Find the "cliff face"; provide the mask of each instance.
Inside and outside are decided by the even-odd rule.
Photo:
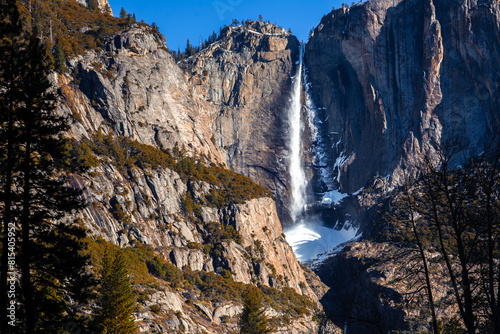
[[[500,127],[500,71],[500,6],[497,1],[433,0],[373,0],[350,8],[336,10],[324,17],[307,45],[306,59],[314,100],[319,108],[324,108],[332,143],[336,143],[330,157],[331,165],[338,164],[340,171],[340,187],[345,192],[353,192],[362,187],[374,176],[393,174],[388,183],[394,185],[400,183],[404,170],[411,170],[421,161],[422,155],[434,152],[437,145],[459,136],[466,156],[477,155],[499,139]]]
[[[88,53],[71,61],[71,69],[76,77],[59,77],[65,101],[61,106],[61,112],[67,113],[76,118],[69,134],[76,138],[88,137],[99,130],[105,133],[113,132],[149,145],[165,148],[173,148],[175,144],[184,145],[188,154],[195,152],[220,162],[222,156],[210,140],[210,113],[190,91],[182,73],[162,45],[162,40],[144,28],[136,28],[118,35],[107,46],[105,51]],[[110,163],[97,168],[92,176],[82,183],[75,180],[86,192],[90,203],[97,203],[87,209],[86,218],[96,233],[105,232],[106,239],[124,245],[128,244],[129,236],[163,250],[173,247],[185,247],[188,242],[203,243],[202,237],[196,233],[197,227],[186,221],[179,221],[181,214],[181,199],[188,187],[175,172],[167,169],[158,171],[131,170],[124,176]],[[262,199],[220,211],[206,207],[202,209],[203,223],[216,222],[231,224],[242,236],[242,246],[228,243],[224,254],[230,257],[220,262],[224,269],[233,269],[238,280],[250,284],[252,277],[252,268],[242,264],[245,247],[252,247],[254,239],[260,240],[262,247],[259,257],[269,262],[270,266],[262,265],[257,274],[263,284],[273,285],[273,280],[268,277],[273,270],[276,278],[281,275],[290,287],[300,291],[299,283],[305,280],[294,254],[284,240],[275,204],[271,199]],[[167,253],[179,268],[189,264],[194,270],[214,270],[214,264],[204,264],[209,260],[201,251],[177,251]],[[133,225],[143,226],[144,232],[135,229],[120,233],[122,227],[110,213],[112,203],[118,203],[130,216]],[[208,193],[212,185],[201,183],[189,186],[196,188],[198,198]],[[159,208],[162,224],[149,219]],[[162,231],[162,225],[175,226],[175,234]],[[244,115],[238,115],[238,124],[246,123]],[[251,138],[249,130],[244,136]]]
[[[66,113],[74,115],[77,122],[72,128],[71,136],[79,138],[100,129],[105,133],[112,131],[145,144],[172,150],[176,143],[192,154],[195,150],[211,161],[223,163],[221,155],[210,139],[212,132],[210,115],[204,112],[203,106],[198,98],[193,95],[186,82],[183,73],[174,62],[165,45],[165,40],[162,35],[156,34],[149,27],[137,25],[136,27],[116,35],[106,46],[104,51],[91,51],[70,61],[70,76],[60,78],[65,100],[61,107]]]
[[[188,186],[182,180],[177,173],[168,169],[146,170],[136,168],[128,170],[128,176],[124,176],[111,164],[105,164],[92,170],[92,175],[75,176],[71,183],[83,191],[88,205],[82,217],[94,234],[123,247],[127,246],[133,241],[151,245],[180,269],[187,265],[196,271],[215,271],[230,270],[234,280],[248,284],[255,282],[274,287],[288,286],[313,298],[315,294],[304,284],[306,280],[304,274],[291,249],[284,238],[273,200],[269,198],[254,199],[244,204],[234,205],[221,209],[208,206],[201,207],[201,222],[186,216],[182,208],[182,198],[186,193]],[[207,252],[203,248],[206,239],[211,233],[208,225],[214,223],[219,226],[231,226],[241,235],[241,241],[228,239],[222,241],[218,253]],[[196,190],[196,196],[202,197],[213,187],[207,183],[200,182],[189,185]]]
[[[214,45],[204,53],[213,52],[212,56],[193,58],[184,64],[184,71],[175,63],[166,48],[164,38],[145,25],[138,25],[117,35],[101,50],[94,50],[69,61],[67,72],[54,78],[63,93],[59,112],[73,117],[69,136],[78,140],[93,139],[96,133],[118,135],[164,150],[182,148],[186,156],[194,156],[205,164],[215,163],[239,166],[256,180],[266,180],[268,186],[277,181],[261,170],[277,170],[271,174],[278,180],[278,154],[283,148],[275,131],[282,116],[278,107],[286,94],[289,75],[293,67],[291,44],[296,49],[295,39],[287,35],[279,38],[254,32],[235,33],[227,29],[226,44]],[[158,168],[118,167],[114,157],[100,156],[100,165],[70,179],[73,186],[82,190],[88,205],[80,217],[94,235],[124,247],[139,243],[151,244],[159,254],[178,268],[188,267],[194,271],[222,273],[230,272],[233,280],[247,284],[261,284],[279,289],[290,288],[316,302],[318,298],[309,285],[304,272],[284,237],[274,200],[267,198],[259,198],[221,208],[206,203],[206,196],[216,185],[200,181],[186,181],[178,173],[166,167]],[[202,329],[212,333],[224,333],[234,329],[241,306],[237,301],[192,304],[198,299],[161,283],[161,288],[148,292],[149,298],[141,301],[141,311],[135,314],[143,331],[185,330],[190,333],[199,333]],[[294,319],[279,330],[285,333],[307,333],[317,330],[311,314]],[[205,70],[187,75],[185,66],[196,60],[207,65],[213,73],[212,82],[193,90],[191,86]],[[195,203],[204,203],[195,216],[186,213],[184,200],[190,193]],[[234,236],[208,242],[230,226],[240,238]],[[279,319],[287,315],[269,307],[268,316]],[[154,305],[161,306],[162,318],[147,309]],[[227,97],[229,91],[242,93],[235,99]],[[224,77],[224,86],[218,86],[216,76]],[[206,101],[203,95],[209,91],[214,101]],[[254,127],[261,127],[262,133],[253,136]],[[232,155],[227,145],[234,146],[237,158]],[[280,87],[269,80],[281,80]],[[249,55],[246,44],[255,52]],[[242,148],[249,158],[243,160]]]
[[[150,28],[138,26],[130,31],[119,34],[106,47],[106,53],[90,52],[71,61],[73,76],[78,84],[78,91],[67,94],[87,127],[94,131],[101,127],[104,132],[112,130],[146,144],[172,149],[176,143],[190,151],[201,153],[210,161],[222,163],[268,188],[274,193],[280,217],[287,221],[288,177],[286,169],[286,114],[291,82],[298,58],[299,44],[296,38],[283,29],[264,22],[252,22],[242,26],[225,28],[217,42],[177,65],[167,51],[162,37],[151,33]]]
[[[286,110],[290,93],[291,77],[295,70],[295,63],[298,59],[299,43],[297,39],[282,28],[264,22],[252,22],[242,26],[225,28],[217,41],[196,55],[178,64],[185,70],[188,82],[201,97],[208,102],[214,122],[214,141],[221,151],[228,166],[272,190],[276,198],[281,218],[286,220],[287,211],[283,208],[287,203],[288,177],[283,159],[286,154]]]
[[[414,287],[419,284],[418,279],[402,278],[409,268],[417,264],[413,255],[405,249],[389,243],[378,243],[365,240],[348,244],[342,249],[330,256],[316,267],[315,271],[326,284],[332,287],[323,297],[321,301],[329,318],[348,332],[361,333],[390,333],[397,331],[408,333],[415,333],[432,331],[432,324],[430,313],[421,310],[428,304],[427,294],[423,291]],[[448,292],[451,284],[448,280],[442,279],[446,269],[444,265],[436,265],[430,275],[430,281],[433,287],[433,298],[437,306],[436,313],[437,318],[445,324],[448,318],[458,317],[458,309],[454,303],[453,296]],[[440,256],[435,253],[428,253],[428,258]]]

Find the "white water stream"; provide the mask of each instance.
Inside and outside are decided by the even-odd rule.
[[[292,218],[295,225],[300,218],[301,213],[306,203],[305,197],[306,193],[307,181],[303,165],[303,148],[302,137],[304,128],[301,117],[302,111],[302,103],[301,99],[302,83],[303,51],[303,47],[300,47],[300,54],[298,68],[295,76],[293,79],[292,91],[289,112],[290,146],[289,169],[291,184],[291,192],[292,196],[291,211]]]
[[[325,227],[319,219],[303,214],[307,201],[307,186],[309,181],[306,176],[304,161],[304,136],[309,132],[312,137],[307,140],[313,142],[318,134],[315,120],[315,109],[307,88],[305,92],[306,96],[305,106],[302,102],[303,82],[307,80],[303,67],[303,46],[301,46],[296,75],[292,79],[292,88],[288,113],[289,137],[289,174],[291,186],[291,204],[290,209],[293,222],[293,226],[284,232],[288,241],[295,253],[299,261],[309,261],[332,250],[339,245],[354,238],[357,230],[347,225],[340,231]],[[346,196],[331,188],[332,182],[332,173],[321,172],[321,176],[329,187],[329,192],[325,193],[323,200],[337,202]],[[318,160],[323,163],[325,152],[315,151]],[[310,132],[305,131],[306,125],[310,128]]]

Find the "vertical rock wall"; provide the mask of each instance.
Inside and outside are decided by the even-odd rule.
[[[413,170],[424,154],[433,152],[438,145],[458,135],[462,137],[465,156],[477,155],[499,139],[500,127],[500,58],[499,1],[453,0],[373,0],[345,9],[340,9],[324,16],[306,47],[306,61],[312,86],[313,97],[318,107],[325,108],[332,142],[342,142],[331,154],[331,161],[338,161],[341,169],[340,185],[343,192],[353,192],[362,187],[374,176],[392,174],[391,184],[398,184],[405,170]]]

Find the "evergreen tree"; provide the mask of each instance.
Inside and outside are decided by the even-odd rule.
[[[16,223],[14,209],[18,204],[17,197],[14,189],[14,171],[19,152],[15,149],[17,144],[17,137],[15,133],[16,116],[15,109],[19,102],[19,93],[21,85],[17,71],[19,58],[18,53],[23,42],[21,34],[22,29],[18,10],[15,1],[10,0],[0,3],[0,59],[0,182],[0,220],[2,224],[2,251],[0,279],[0,308],[3,313],[9,306],[7,279],[9,275],[9,248],[8,244],[9,238],[8,233],[9,227]],[[12,327],[8,325],[8,319],[5,313],[0,319],[0,332],[9,334]],[[15,228],[11,232],[16,233]]]
[[[132,291],[130,281],[126,267],[126,261],[121,251],[115,251],[111,248],[107,248],[104,255],[101,272],[101,283],[99,299],[98,303],[99,309],[96,319],[96,325],[98,333],[115,334],[131,334],[135,333],[135,323],[131,316],[134,310],[135,302],[135,298]]]
[[[62,132],[68,129],[68,120],[56,114],[55,110],[58,97],[48,78],[52,66],[49,52],[41,42],[35,30],[26,47],[26,61],[20,69],[23,83],[24,103],[19,109],[20,117],[20,141],[23,149],[19,165],[19,189],[22,209],[19,220],[22,230],[21,273],[25,320],[27,333],[59,332],[69,318],[76,314],[74,306],[66,301],[65,296],[81,302],[86,300],[90,278],[84,271],[88,260],[80,254],[84,246],[82,241],[85,236],[85,230],[64,218],[83,208],[83,204],[79,199],[80,192],[68,186],[66,173],[63,168],[68,155],[66,141],[62,139]]]
[[[195,51],[191,44],[190,43],[189,39],[188,38],[186,45],[185,54],[186,52],[186,57],[190,57],[190,56],[194,55]]]
[[[244,295],[244,308],[241,315],[239,321],[240,333],[245,334],[263,334],[268,333],[271,331],[268,326],[268,320],[266,317],[262,308],[262,294],[260,290],[256,287],[250,284],[246,289]]]
[[[57,43],[54,56],[55,60],[55,66],[57,70],[61,73],[63,73],[66,69],[66,57],[63,49],[60,43]]]
[[[159,28],[155,22],[152,22],[151,26],[154,32],[155,33],[159,33]]]
[[[26,333],[51,333],[62,332],[65,324],[77,318],[76,305],[67,301],[84,302],[88,296],[89,277],[85,274],[86,258],[82,256],[84,230],[64,218],[84,206],[78,198],[80,193],[68,186],[64,168],[67,152],[66,143],[61,134],[68,127],[67,119],[56,114],[57,95],[48,78],[52,65],[50,51],[39,41],[37,30],[23,40],[16,1],[10,0],[1,4],[3,17],[2,24],[1,37],[2,59],[0,63],[0,102],[1,112],[0,135],[2,139],[0,161],[1,194],[0,198],[1,218],[6,228],[14,227],[13,237],[17,242],[17,248],[7,252],[16,256],[16,262],[21,271],[21,284],[14,297],[21,304],[16,315],[20,322],[17,327]],[[2,281],[1,292],[6,291],[4,266],[8,264],[2,256]],[[12,328],[2,323],[2,333],[8,333]],[[2,293],[2,309],[7,301]]]
[[[183,60],[184,58],[184,56],[180,50],[180,48],[178,48],[177,54],[177,58],[176,60],[177,62]]]
[[[120,18],[122,19],[126,19],[127,17],[127,13],[123,7],[122,7],[120,11]]]

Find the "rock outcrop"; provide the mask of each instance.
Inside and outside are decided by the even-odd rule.
[[[432,154],[439,145],[459,136],[465,156],[477,155],[499,140],[500,126],[500,6],[498,1],[456,0],[435,1],[431,0],[372,0],[352,7],[339,9],[323,17],[319,26],[315,29],[307,46],[305,55],[315,103],[324,113],[333,148],[329,164],[340,169],[340,186],[343,192],[353,192],[366,185],[369,180],[378,175],[390,175],[389,185],[399,185],[406,170],[411,172],[425,154]]]
[[[77,121],[71,129],[71,135],[76,138],[86,137],[100,129],[104,133],[112,131],[142,143],[165,149],[171,149],[177,144],[184,147],[188,153],[196,152],[205,156],[207,160],[220,163],[224,162],[218,149],[210,140],[213,130],[211,126],[210,115],[204,112],[203,106],[198,98],[192,94],[182,72],[176,64],[167,50],[164,37],[147,26],[139,24],[134,27],[117,35],[105,46],[105,50],[99,51],[95,50],[70,60],[70,76],[60,78],[65,100],[61,107],[64,112],[74,116]]]
[[[235,205],[222,209],[202,206],[202,222],[196,222],[185,216],[182,207],[182,198],[188,188],[177,173],[168,169],[146,170],[135,168],[127,170],[129,175],[125,178],[112,164],[104,164],[92,170],[92,175],[75,176],[72,181],[73,185],[84,192],[85,200],[89,204],[82,217],[93,233],[123,247],[127,246],[133,241],[151,245],[180,269],[187,265],[196,271],[216,271],[229,270],[235,281],[251,284],[256,282],[277,288],[287,286],[314,299],[315,295],[307,285],[305,276],[291,248],[285,240],[273,200],[269,198],[254,199],[244,204]],[[204,238],[209,233],[204,226],[211,223],[231,225],[241,237],[241,241],[233,240],[222,242],[220,254],[214,255],[203,251]],[[190,186],[197,189],[211,189],[209,185],[201,182]],[[198,195],[204,196],[203,190]]]
[[[284,207],[288,204],[287,196],[288,178],[284,161],[286,154],[286,123],[287,117],[286,110],[290,93],[291,79],[295,72],[299,53],[299,43],[297,38],[282,28],[263,22],[250,22],[237,27],[227,27],[223,29],[218,40],[194,56],[178,64],[185,71],[188,82],[210,105],[214,122],[214,141],[222,152],[227,165],[236,171],[267,187],[274,193],[281,218],[286,220],[287,212]]]
[[[119,34],[106,47],[104,52],[90,52],[71,61],[72,76],[78,84],[78,90],[65,94],[70,101],[66,104],[78,109],[78,114],[85,127],[96,131],[100,126],[105,134],[110,130],[150,145],[172,149],[176,143],[185,147],[187,151],[201,153],[210,161],[223,164],[261,184],[271,190],[275,196],[280,218],[287,220],[288,189],[289,183],[286,167],[286,110],[288,103],[291,81],[298,60],[299,42],[295,37],[282,28],[264,22],[249,22],[242,26],[225,28],[217,41],[195,55],[176,65],[166,48],[164,37],[141,25]],[[82,134],[74,127],[76,137]]]
[[[100,10],[104,13],[111,15],[113,15],[112,10],[109,4],[108,0],[97,0],[97,3]],[[88,6],[90,2],[89,0],[77,0],[77,2],[85,6]]]

